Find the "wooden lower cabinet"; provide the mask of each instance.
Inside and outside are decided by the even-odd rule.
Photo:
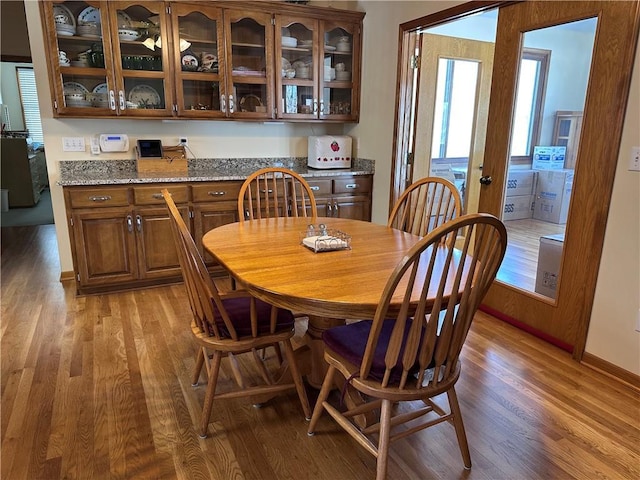
[[[64,192],[78,293],[87,294],[121,290],[177,282],[182,280],[177,252],[174,246],[169,215],[160,191],[165,187],[169,190],[212,274],[223,275],[224,271],[202,247],[202,238],[207,231],[222,225],[238,221],[237,200],[242,181],[230,181],[159,184],[139,186],[64,186]],[[319,215],[371,220],[371,175],[314,179],[308,180],[316,195]]]
[[[314,192],[319,216],[356,219],[366,221],[371,221],[371,207],[372,175],[364,176],[342,176],[335,178],[331,177],[306,179]]]

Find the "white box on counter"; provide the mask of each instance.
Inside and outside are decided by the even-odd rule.
[[[568,212],[572,189],[574,170],[545,170],[538,172],[538,176],[534,206],[533,218],[554,223],[563,224],[567,221]]]
[[[509,170],[508,172],[507,183],[505,191],[505,195],[508,197],[513,196],[531,195],[535,193],[536,180],[537,176],[537,172],[533,170]]]
[[[351,168],[352,152],[352,138],[347,136],[324,135],[326,136],[308,136],[308,166],[312,168],[324,169],[339,168]]]
[[[534,146],[534,150],[532,164],[532,168],[540,170],[554,169],[555,170],[564,168],[566,152],[566,146]]]
[[[536,292],[555,299],[556,297],[557,284],[559,276],[559,271],[563,248],[564,234],[558,234],[554,235],[549,235],[540,237],[540,244],[539,248],[535,289]]]
[[[522,196],[516,196],[506,197],[503,211],[502,220],[504,221],[531,218],[533,214],[533,207],[534,195],[524,195]]]

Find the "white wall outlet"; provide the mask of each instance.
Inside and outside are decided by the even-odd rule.
[[[635,330],[638,332],[640,332],[640,310],[639,308],[638,313],[637,322]]]
[[[63,137],[62,140],[63,147],[63,151],[68,152],[85,152],[85,141],[84,137]]]
[[[179,144],[182,145],[187,146],[188,144],[188,138],[186,137],[180,137],[179,140]]]
[[[640,148],[639,146],[635,146],[631,148],[631,154],[630,158],[629,171],[640,171]]]

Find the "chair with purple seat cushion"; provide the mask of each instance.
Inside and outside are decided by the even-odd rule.
[[[225,293],[219,292],[212,279],[189,231],[169,192],[163,188],[162,193],[169,211],[174,239],[193,317],[191,328],[195,342],[199,346],[192,382],[196,386],[204,364],[208,375],[208,383],[199,430],[202,438],[206,437],[214,399],[271,395],[296,388],[305,418],[310,418],[310,408],[300,371],[297,366],[291,342],[294,332],[294,317],[290,311],[277,308],[253,297],[246,291],[235,290]],[[276,384],[264,361],[258,356],[257,349],[282,343],[294,383]],[[244,380],[233,356],[251,353],[265,385],[252,386]],[[228,358],[238,389],[224,392],[216,392],[216,386],[221,363],[224,357]]]
[[[332,328],[324,332],[325,359],[329,365],[308,430],[311,436],[324,409],[361,445],[377,458],[377,480],[385,479],[390,442],[447,420],[454,425],[465,468],[471,468],[470,454],[454,385],[460,376],[461,364],[459,356],[477,308],[494,279],[506,251],[507,233],[501,221],[489,214],[470,214],[450,221],[429,233],[408,251],[389,278],[373,319]],[[363,395],[363,403],[342,413],[326,400],[338,372],[347,379],[348,384]],[[353,425],[354,417],[379,410],[379,422],[361,429]],[[449,412],[439,406],[432,398],[444,393],[448,396]],[[416,401],[421,400],[425,406],[414,409],[415,402],[398,407],[395,403]],[[464,237],[456,249],[457,237],[464,233]],[[408,431],[400,425],[412,421]]]

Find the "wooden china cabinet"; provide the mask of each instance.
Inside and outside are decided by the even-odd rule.
[[[357,121],[359,112],[362,13],[358,12],[276,2],[250,2],[228,1],[196,2],[67,0],[40,2],[41,7],[55,117],[78,117],[181,118],[318,121]]]

